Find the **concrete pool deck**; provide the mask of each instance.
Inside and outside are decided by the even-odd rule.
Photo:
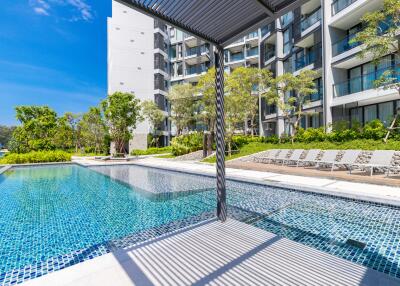
[[[117,249],[113,252],[21,284],[25,286],[87,286],[91,285],[101,286],[105,285],[122,286],[138,285],[142,286],[153,285],[347,285],[384,286],[399,285],[400,281],[387,275],[278,236],[250,225],[230,219],[225,224],[212,219],[140,244],[127,249]]]
[[[300,175],[285,174],[276,172],[261,171],[233,168],[227,168],[226,171],[227,178],[242,181],[288,188],[292,188],[304,191],[313,192],[355,199],[400,206],[400,188],[391,186],[375,184],[352,182],[338,179]],[[85,166],[114,165],[124,165],[131,164],[158,168],[175,171],[211,176],[215,176],[216,171],[214,165],[195,162],[181,161],[177,161],[155,158],[148,158],[127,162],[104,162],[93,160],[89,158],[74,158],[73,161],[78,164]]]

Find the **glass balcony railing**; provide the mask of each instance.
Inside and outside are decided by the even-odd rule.
[[[305,19],[301,21],[301,30],[302,32],[306,30],[313,25],[319,21],[320,21],[321,17],[321,9],[319,9],[310,15]]]
[[[317,92],[313,94],[310,95],[308,99],[312,102],[320,100],[324,99],[323,98],[323,87],[321,86],[317,86],[316,88]]]
[[[335,15],[341,11],[357,1],[358,0],[337,0],[332,3],[332,15]]]
[[[274,23],[271,23],[267,25],[262,27],[261,30],[261,37],[263,37],[269,33],[273,33],[272,32],[274,28]]]
[[[201,46],[199,47],[193,47],[186,50],[186,57],[194,56],[198,56],[204,53],[208,53],[209,51],[209,49],[205,46]]]
[[[258,56],[259,52],[258,47],[254,47],[256,48],[253,48],[247,51],[247,57],[249,57]]]
[[[380,69],[374,71],[357,77],[352,78],[343,82],[338,83],[334,85],[334,97],[340,97],[356,93],[375,88],[375,81],[381,79],[385,71],[391,70],[395,71],[395,75],[389,77],[394,78],[397,83],[400,79],[399,73],[400,71],[400,65],[398,62],[395,67],[394,65]]]
[[[201,65],[197,66],[192,66],[187,68],[186,71],[186,75],[189,75],[200,74],[207,71],[207,67],[204,65]]]
[[[234,54],[231,54],[230,58],[230,62],[232,62],[244,60],[244,54],[242,53],[238,53]]]
[[[253,32],[249,34],[246,36],[246,40],[253,39],[258,37],[258,31],[254,32]]]
[[[335,56],[336,56],[354,48],[362,44],[359,42],[354,43],[350,44],[350,42],[354,37],[355,39],[356,34],[352,34],[347,36],[341,40],[337,42],[332,45],[332,55]]]
[[[265,61],[267,61],[274,57],[275,57],[275,51],[273,50],[266,50],[264,55],[265,59]]]
[[[313,51],[311,51],[302,57],[295,60],[295,71],[299,70],[315,62],[316,58],[315,52]]]

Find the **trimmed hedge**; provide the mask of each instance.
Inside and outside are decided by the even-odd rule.
[[[131,154],[131,155],[135,156],[144,155],[149,155],[158,154],[171,153],[172,149],[169,145],[168,147],[162,147],[158,148],[152,147],[154,148],[149,148],[146,150],[139,150],[137,149],[132,151]]]
[[[9,153],[4,157],[0,159],[0,164],[16,164],[37,163],[60,162],[64,162],[71,161],[71,154],[63,151],[31,151],[33,152],[17,154],[19,153]]]

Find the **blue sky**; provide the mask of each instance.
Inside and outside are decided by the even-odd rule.
[[[107,0],[2,0],[2,7],[0,11],[0,124],[11,125],[16,123],[14,111],[14,107],[20,105],[47,105],[54,108],[60,115],[67,111],[76,112],[85,112],[89,106],[96,105],[106,96],[107,84],[107,31],[106,20],[111,14],[111,1]]]

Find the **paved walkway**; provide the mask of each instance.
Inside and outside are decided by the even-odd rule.
[[[129,249],[119,249],[114,252],[22,284],[26,286],[95,286],[109,285],[118,286],[138,285],[142,286],[153,285],[339,285],[348,285],[383,286],[399,285],[400,281],[387,275],[378,272],[281,237],[249,225],[231,219],[223,224],[214,219],[136,246]]]
[[[320,178],[308,176],[301,176],[271,172],[226,168],[227,178],[258,183],[262,184],[300,189],[300,190],[340,196],[350,198],[390,204],[400,206],[400,188],[374,184],[351,182],[337,179],[327,178]],[[141,159],[129,162],[106,162],[108,163],[81,158],[73,160],[77,163],[87,166],[96,165],[129,164],[134,164],[196,174],[215,176],[215,166],[196,162],[181,162],[163,159],[151,158]]]

